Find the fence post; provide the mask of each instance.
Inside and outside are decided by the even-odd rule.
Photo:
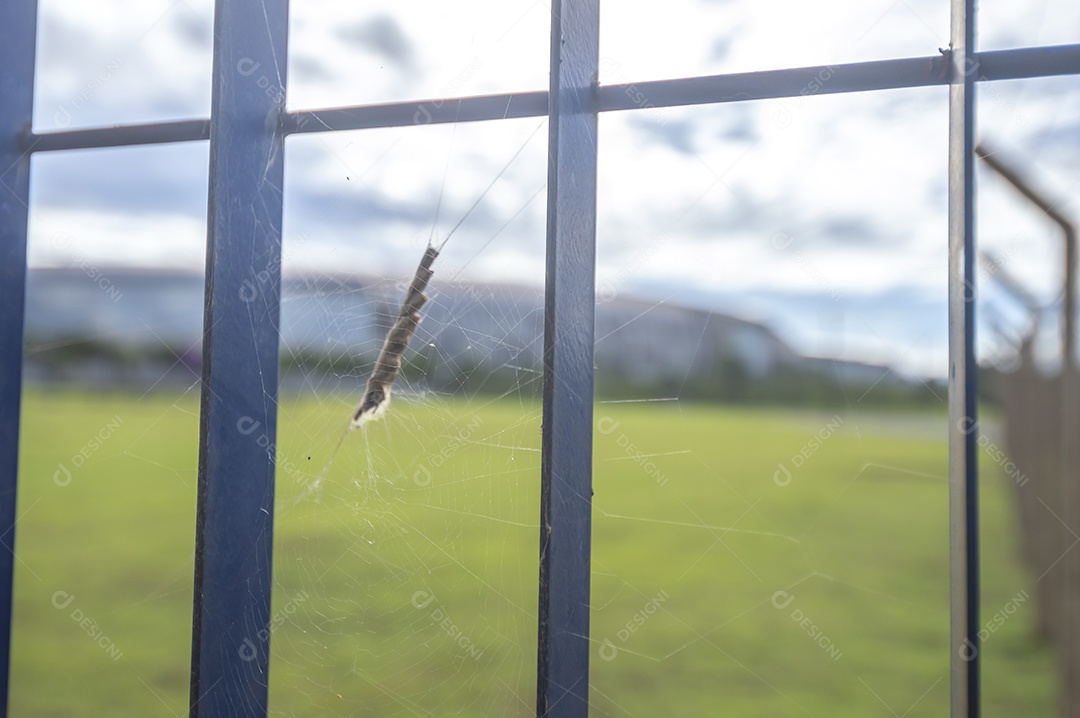
[[[951,0],[951,63],[949,79],[949,191],[948,214],[949,278],[949,402],[950,570],[951,624],[950,628],[951,718],[977,718],[980,714],[979,563],[977,457],[977,365],[974,340],[976,291],[975,280],[974,219],[974,106],[978,64],[974,42],[975,0]]]
[[[0,715],[7,715],[9,691],[12,602],[15,537],[19,435],[21,407],[27,255],[30,149],[24,145],[30,136],[32,117],[37,7],[36,0],[8,4],[4,9],[4,37],[0,45]]]
[[[218,0],[216,4],[210,139],[208,226],[203,349],[203,375],[196,540],[191,692],[191,716],[266,716],[267,710],[278,366],[283,157],[288,0]]]
[[[595,298],[595,236],[596,212],[599,0],[553,0],[551,14],[551,75],[549,97],[549,142],[541,494],[537,716],[584,716],[588,714],[589,615],[590,611],[593,370]]]
[[[1075,353],[1076,321],[1075,313],[1077,236],[1075,226],[1056,207],[1054,202],[1040,193],[984,145],[975,147],[976,155],[1062,229],[1064,244],[1063,260],[1062,367],[1059,380],[1050,384],[1051,390],[1042,394],[1043,403],[1033,405],[1043,410],[1021,417],[1011,417],[1010,429],[1025,420],[1034,424],[1036,440],[1045,439],[1055,450],[1048,452],[1056,474],[1041,472],[1040,479],[1050,483],[1041,489],[1054,488],[1047,494],[1051,502],[1060,506],[1058,522],[1038,519],[1025,528],[1050,537],[1050,541],[1038,541],[1026,536],[1033,546],[1050,548],[1037,557],[1035,565],[1042,575],[1035,586],[1040,599],[1039,629],[1053,625],[1059,649],[1061,697],[1061,717],[1080,718],[1080,645],[1075,639],[1080,633],[1080,554],[1071,551],[1076,530],[1080,527],[1080,498],[1077,491],[1077,471],[1080,461],[1076,438],[1080,431]],[[1035,371],[1018,393],[1026,394],[1045,382]],[[1021,509],[1040,498],[1029,493],[1021,498]],[[1043,597],[1049,594],[1052,615],[1045,614]],[[1060,560],[1062,567],[1057,574],[1049,573]],[[1046,412],[1047,407],[1057,403],[1058,412]],[[1035,453],[1031,459],[1045,458]],[[1043,636],[1051,635],[1049,631],[1041,630]],[[1023,445],[1017,440],[1012,446]]]

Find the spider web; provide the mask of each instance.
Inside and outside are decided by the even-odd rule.
[[[896,145],[842,157],[831,153],[828,174],[836,184],[826,196],[804,181],[782,183],[775,196],[759,193],[751,167],[772,162],[773,153],[817,160],[798,134],[763,131],[771,142],[751,145],[730,128],[692,157],[671,149],[662,130],[705,126],[698,110],[692,123],[679,111],[648,119],[602,120],[597,339],[592,630],[592,708],[602,715],[663,714],[675,696],[688,713],[703,714],[723,704],[768,706],[769,715],[830,715],[838,702],[914,715],[938,714],[948,703],[947,511],[944,394],[939,384],[907,374],[941,364],[937,325],[916,327],[886,314],[875,324],[857,310],[858,272],[907,258],[836,241],[839,225],[823,226],[800,215],[800,202],[829,203],[829,214],[858,216],[873,190],[857,179],[869,168],[889,166]],[[284,376],[298,394],[283,394],[276,582],[271,704],[280,714],[525,715],[533,713],[539,478],[542,217],[534,192],[544,184],[540,151],[529,169],[513,168],[478,208],[476,227],[453,239],[436,262],[430,298],[386,418],[339,439],[430,232],[430,211],[397,212],[384,251],[403,255],[383,277],[344,280],[302,270],[287,289],[282,322],[316,327],[308,341],[282,345],[286,356],[299,356],[329,336],[361,336],[330,347],[339,363]],[[858,359],[871,378],[843,381],[840,403],[790,408],[703,405],[695,389],[730,349],[721,336],[756,357],[770,339],[754,312],[768,314],[797,352],[836,357],[830,366],[838,378]],[[442,147],[426,156],[448,157],[446,188],[486,186],[481,176],[459,184],[457,159],[493,142],[493,127],[441,132]],[[690,261],[712,268],[696,286],[733,288],[710,310],[694,309],[665,275]],[[858,114],[863,98],[821,98],[812,105],[762,104],[759,118],[797,110],[805,121]],[[987,589],[987,609],[1006,605],[1031,586],[1012,564]],[[929,401],[899,416],[879,402],[900,381],[910,382]],[[493,175],[531,128],[522,121],[498,152],[485,146],[487,176]],[[1010,514],[996,498],[1010,490],[994,466],[988,525],[1008,525]],[[439,224],[458,220],[476,192],[448,190]],[[420,190],[430,207],[439,205],[438,161]],[[612,170],[611,156],[634,147],[639,171]],[[675,175],[700,189],[668,192],[648,177]],[[360,168],[380,165],[389,138],[373,141]],[[839,329],[830,310],[817,330],[804,305],[839,309]],[[1023,645],[1024,627],[1018,619],[999,647]],[[900,680],[881,646],[909,661]],[[713,126],[747,120],[717,109]],[[698,241],[702,232],[733,233],[710,245]],[[780,224],[785,203],[804,219]],[[895,232],[917,234],[927,221],[921,218]],[[897,361],[897,337],[916,353]],[[931,97],[911,97],[912,112]],[[744,274],[772,262],[769,274]]]
[[[899,713],[937,714],[947,702],[947,557],[944,416],[932,406],[900,415],[867,408],[891,380],[882,374],[829,407],[777,407],[706,403],[694,394],[719,356],[726,326],[746,351],[760,351],[764,313],[779,327],[808,322],[805,307],[845,305],[830,293],[837,286],[859,298],[844,269],[872,259],[815,238],[812,221],[777,223],[783,204],[759,199],[760,219],[739,231],[728,218],[748,202],[754,167],[776,161],[765,150],[814,159],[802,140],[781,134],[750,148],[731,131],[716,146],[695,127],[723,127],[733,116],[720,110],[686,127],[711,149],[687,156],[632,119],[603,121],[599,237],[594,526],[591,652],[593,709],[605,715],[662,715],[676,699],[691,714],[710,714],[718,705],[757,706],[773,715],[832,715],[841,699],[870,713],[884,702]],[[538,134],[436,260],[429,301],[384,419],[342,437],[386,331],[427,242],[452,227],[536,127],[531,120],[449,128],[425,128],[304,138],[289,147],[286,199],[317,181],[332,189],[305,215],[310,196],[286,211],[274,590],[271,625],[270,706],[275,715],[525,715],[534,712],[539,492],[541,295],[545,148]],[[182,541],[151,565],[169,567],[152,585],[117,599],[116,588],[44,571],[39,557],[54,526],[40,518],[42,506],[69,502],[75,517],[89,504],[110,517],[110,502],[90,494],[89,472],[66,488],[46,482],[39,504],[29,492],[21,552],[45,588],[29,605],[45,606],[52,630],[79,633],[78,624],[49,604],[54,590],[68,591],[128,658],[118,672],[103,652],[89,658],[135,697],[151,692],[182,711],[190,614],[191,545]],[[83,470],[98,467],[102,488],[146,473],[177,489],[194,487],[195,455],[165,451],[150,439],[183,420],[167,446],[196,446],[198,376],[190,375],[183,398],[144,396]],[[875,359],[909,329],[898,321],[865,326],[854,308],[841,333],[782,334],[799,351],[843,349],[849,358]],[[166,612],[181,639],[154,639],[170,648],[171,681],[146,672],[139,631],[119,633],[129,618]],[[859,212],[863,164],[873,167],[896,151],[883,144],[880,156],[836,157],[837,211]],[[676,265],[709,268],[684,281],[751,298],[724,311],[696,308],[667,281]],[[49,450],[53,430],[39,418],[29,424],[27,462],[50,475],[87,442]],[[990,517],[988,536],[1008,536],[1007,481],[991,466]],[[1005,561],[987,601],[992,616],[1029,584]],[[777,188],[794,212],[823,198],[810,178]],[[855,98],[824,98],[799,112],[846,117],[858,110]],[[1013,618],[994,640],[1006,656],[1024,648],[1024,618]],[[383,211],[346,232],[319,218],[355,212],[354,206]],[[770,297],[768,277],[747,275],[771,261],[773,278],[803,293]],[[336,176],[311,179],[319,154],[339,159]],[[190,512],[172,511],[172,525],[190,539]],[[634,173],[611,160],[630,148],[638,153]],[[698,189],[690,193],[654,180],[677,175]],[[159,487],[138,486],[133,494],[160,503]],[[671,112],[663,126],[677,126],[688,118]],[[1008,556],[1012,545],[1002,539],[995,555]],[[1023,657],[1000,664],[1014,671]],[[905,261],[893,253],[876,263]]]
[[[517,124],[509,135],[534,161],[508,166],[505,181],[489,194],[513,196],[516,207],[508,216],[496,216],[482,203],[436,260],[429,298],[383,419],[345,433],[370,369],[406,291],[412,268],[389,276],[334,277],[302,272],[287,284],[282,308],[283,337],[294,327],[306,327],[303,340],[283,343],[283,355],[297,359],[297,368],[282,379],[298,391],[282,398],[274,609],[288,615],[275,640],[271,701],[275,711],[382,715],[528,713],[535,661],[536,601],[535,553],[538,537],[539,404],[542,297],[539,290],[509,283],[476,285],[466,279],[470,265],[484,263],[476,248],[505,240],[518,247],[542,246],[542,236],[528,233],[542,216],[543,143],[527,144],[536,121]],[[469,191],[457,189],[453,175],[443,184],[438,164],[408,174],[428,177],[426,211],[401,210],[391,221],[405,241],[373,250],[381,255],[401,254],[394,266],[414,264],[429,241],[439,242],[473,202],[478,181],[466,182]],[[400,142],[422,142],[430,134],[440,148],[423,154],[466,163],[450,169],[463,178],[476,157],[452,153],[465,137],[479,137],[475,128],[412,130]],[[388,136],[331,139],[342,151],[376,158],[372,174],[393,163],[383,152],[400,140]],[[325,353],[337,359],[328,365],[305,366],[301,357]],[[374,178],[369,185],[387,191],[393,185]],[[440,201],[447,205],[437,225],[433,218]],[[346,658],[338,665],[327,656]]]
[[[544,184],[540,143],[501,181],[435,263],[430,297],[385,418],[341,436],[426,242],[433,212],[396,210],[380,254],[398,255],[386,276],[330,277],[319,271],[286,272],[282,336],[304,326],[306,337],[281,348],[299,367],[284,374],[279,441],[271,705],[281,715],[528,715],[534,712],[542,313],[542,214],[534,192]],[[945,583],[928,595],[906,587],[897,573],[851,571],[848,553],[834,545],[834,524],[886,494],[923,495],[927,529],[946,525],[943,465],[926,458],[899,458],[861,445],[876,436],[919,435],[921,422],[878,422],[858,414],[858,394],[835,409],[762,413],[710,409],[687,400],[703,366],[713,362],[723,315],[686,309],[670,299],[639,298],[668,258],[689,251],[682,235],[732,201],[732,189],[708,177],[689,205],[660,211],[661,220],[619,242],[619,229],[635,219],[603,214],[601,197],[601,295],[597,331],[598,381],[619,369],[606,345],[634,347],[644,367],[666,363],[673,385],[605,390],[596,407],[592,685],[595,709],[604,714],[646,715],[661,712],[671,690],[687,691],[688,705],[706,707],[718,699],[694,679],[707,665],[786,715],[819,714],[831,696],[809,697],[803,666],[842,673],[841,683],[857,685],[860,674],[891,702],[920,698],[842,659],[859,651],[856,627],[838,618],[830,600],[860,611],[869,602],[886,613],[932,609],[941,619],[936,632],[947,647]],[[426,157],[450,157],[440,226],[453,225],[476,195],[455,186],[484,187],[483,179],[461,182],[459,161],[498,136],[494,127],[433,130],[441,145]],[[379,187],[386,206],[403,207],[377,175],[402,143],[422,142],[414,128],[407,137],[332,138],[337,152],[358,151],[347,165],[363,168],[364,188]],[[678,159],[662,148],[648,149],[648,133],[629,121],[604,135],[642,147],[642,163],[653,170]],[[439,205],[439,161],[407,173],[431,207]],[[485,148],[487,175],[493,174],[532,127],[521,121],[499,151]],[[469,268],[514,265],[514,253],[526,256],[520,284],[498,280]],[[664,356],[654,321],[673,325],[686,354]],[[762,635],[785,633],[783,661],[757,656]],[[318,248],[315,229],[287,226],[286,234]],[[305,366],[301,358],[323,350],[337,358],[330,366]],[[672,683],[665,691],[634,685],[643,674]],[[817,463],[810,485],[798,479],[803,461]],[[805,501],[810,507],[785,517],[783,505]],[[734,447],[763,441],[757,457]],[[944,558],[944,544],[937,544],[923,559]],[[876,530],[902,535],[902,520]],[[723,152],[723,160],[738,168],[741,157]],[[930,432],[943,438],[945,426],[937,419]],[[341,254],[343,247],[329,243],[321,251]],[[948,700],[943,689],[928,702]],[[918,692],[937,686],[937,675]]]

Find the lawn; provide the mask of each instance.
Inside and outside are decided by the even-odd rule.
[[[596,405],[591,694],[594,715],[873,716],[943,716],[948,712],[948,559],[945,421],[941,415],[728,408],[662,402]],[[271,714],[292,716],[531,715],[534,711],[540,406],[515,400],[397,400],[384,420],[348,437],[328,467],[352,402],[348,399],[290,396],[281,404],[270,685]],[[31,390],[25,398],[18,528],[11,712],[17,716],[184,715],[187,706],[198,425],[198,396],[124,396]],[[1029,637],[1034,600],[1022,601],[984,648],[985,716],[1052,716],[1055,700],[1053,656]],[[1033,588],[1018,561],[1009,483],[992,462],[983,462],[984,619]]]

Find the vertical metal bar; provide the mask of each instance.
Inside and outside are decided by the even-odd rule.
[[[552,0],[546,279],[544,361],[537,706],[537,716],[583,717],[588,715],[591,539],[593,376],[595,297],[595,240],[596,214],[599,0]]]
[[[977,481],[977,366],[974,341],[975,319],[974,176],[974,90],[978,72],[974,38],[975,11],[974,0],[951,0],[951,65],[949,97],[949,338],[950,475],[951,714],[953,718],[976,718],[980,713],[979,584],[978,488]]]
[[[0,44],[0,210],[0,715],[7,715],[9,683],[13,578],[24,335],[30,155],[24,143],[31,131],[35,59],[37,3],[33,0],[8,4],[2,11],[4,36]]]
[[[1062,328],[1063,344],[1063,364],[1070,369],[1076,367],[1076,281],[1077,237],[1075,228],[1069,222],[1064,226],[1065,238],[1065,251],[1064,255],[1065,267]]]
[[[1075,227],[1070,223],[1065,223],[1064,228],[1065,251],[1064,255],[1065,267],[1062,328],[1063,344],[1063,365],[1072,370],[1076,365],[1076,281],[1077,237]]]
[[[1077,240],[1075,228],[1065,222],[1065,273],[1063,306],[1062,396],[1060,437],[1061,447],[1061,480],[1062,516],[1069,533],[1076,534],[1080,529],[1080,451],[1080,391],[1078,371],[1075,360],[1076,322],[1076,268]],[[1061,597],[1062,604],[1060,642],[1061,717],[1080,718],[1080,554],[1071,550],[1070,544],[1064,557],[1064,590]]]
[[[267,710],[278,363],[283,158],[288,0],[216,0],[210,145],[208,232],[203,355],[203,377],[196,542],[191,693],[191,716],[266,716]]]

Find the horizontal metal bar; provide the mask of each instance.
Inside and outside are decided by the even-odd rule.
[[[1027,48],[977,53],[980,69],[977,81],[1019,79],[1076,74],[1080,73],[1080,44]]]
[[[210,140],[210,119],[194,119],[145,124],[119,125],[101,128],[91,128],[33,134],[26,144],[26,150],[33,152],[114,147]]]
[[[909,58],[609,85],[600,88],[600,112],[694,105],[942,85],[948,84],[948,58],[940,56]],[[380,128],[546,116],[548,109],[548,94],[545,90],[503,94],[290,112],[285,119],[286,134]],[[26,150],[34,152],[203,140],[209,139],[209,120],[182,120],[171,122],[126,125],[30,134],[25,143]],[[980,69],[976,82],[1080,74],[1080,44],[983,52],[976,56]]]
[[[666,107],[905,88],[949,84],[949,57],[944,54],[937,56],[885,60],[657,81],[601,87],[601,111],[626,110],[653,107]],[[1080,73],[1080,44],[988,52],[977,55],[979,73],[975,81],[1016,79]]]
[[[548,91],[533,91],[529,92],[447,99],[432,99],[400,103],[303,111],[289,114],[288,132],[301,133],[378,128],[546,116],[548,112]]]
[[[746,101],[948,84],[948,61],[944,55],[912,58],[752,72],[606,86],[601,88],[601,107],[603,111],[612,111]]]

